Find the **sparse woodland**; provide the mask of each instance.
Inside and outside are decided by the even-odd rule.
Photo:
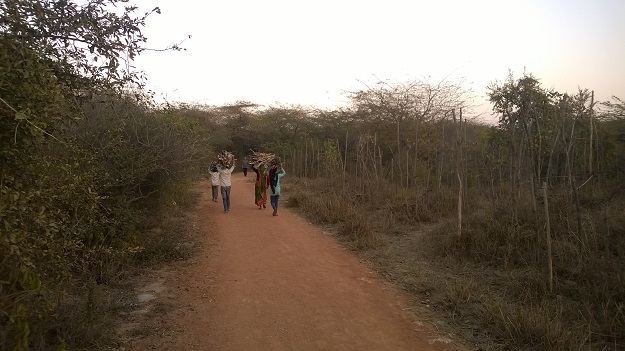
[[[339,224],[339,232],[361,249],[398,254],[403,258],[373,256],[393,280],[419,296],[429,296],[437,310],[445,312],[470,335],[485,335],[492,340],[487,348],[568,350],[573,349],[621,349],[625,348],[625,294],[624,223],[623,160],[624,104],[616,98],[606,103],[595,102],[591,91],[581,90],[575,96],[546,90],[530,74],[518,78],[510,77],[489,87],[489,95],[500,122],[490,127],[471,119],[462,107],[462,95],[430,105],[432,90],[428,85],[408,93],[405,86],[383,86],[355,95],[353,109],[332,114],[324,112],[313,118],[299,145],[285,155],[291,171],[313,180],[305,182],[305,191],[295,191],[291,200],[306,211],[317,211],[316,216]],[[410,265],[410,252],[397,247],[413,245],[415,260],[430,260],[426,270],[419,264]],[[417,244],[411,243],[410,236],[421,226],[429,229]],[[438,88],[433,94],[448,95],[449,89]]]
[[[179,246],[176,216],[194,202],[189,185],[203,176],[219,150],[230,150],[239,161],[252,150],[276,154],[290,173],[283,186],[290,206],[324,224],[334,225],[341,240],[371,262],[386,277],[407,290],[464,339],[492,350],[624,350],[625,342],[625,102],[614,96],[610,101],[596,101],[592,89],[566,94],[542,88],[539,78],[526,74],[494,82],[486,89],[498,121],[493,126],[479,122],[468,103],[469,93],[458,83],[417,80],[397,83],[383,82],[350,94],[351,105],[335,110],[317,110],[294,106],[259,106],[245,102],[220,107],[179,104],[156,107],[141,87],[141,79],[123,63],[144,51],[145,40],[140,31],[148,15],[127,7],[122,15],[107,12],[106,1],[96,0],[83,5],[50,1],[5,0],[0,5],[0,350],[88,349],[106,342],[118,306],[111,297],[135,267],[186,256]]]

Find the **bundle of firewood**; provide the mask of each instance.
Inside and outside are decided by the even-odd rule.
[[[274,154],[252,151],[252,155],[250,157],[250,163],[258,167],[263,164],[267,166],[269,169],[276,168],[282,164],[281,159]]]
[[[217,155],[217,161],[221,168],[225,168],[227,169],[233,166],[235,162],[235,160],[234,155],[230,152],[223,150]]]
[[[252,164],[258,167],[259,166],[263,164],[269,164],[275,157],[275,155],[270,153],[266,153],[253,151],[250,157],[250,164]]]
[[[280,166],[281,166],[282,162],[280,158],[276,156],[274,156],[268,163],[268,167],[271,169],[276,168]]]

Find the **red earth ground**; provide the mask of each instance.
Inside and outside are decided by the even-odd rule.
[[[143,308],[130,314],[129,321],[120,332],[125,337],[117,350],[269,350],[273,351],[288,350],[418,350],[425,351],[464,350],[462,346],[441,335],[407,308],[407,297],[399,289],[384,281],[332,237],[282,206],[277,216],[273,216],[270,207],[260,211],[253,203],[253,177],[233,174],[230,213],[224,213],[222,203],[211,201],[210,184],[205,181],[199,183],[203,196],[193,216],[194,239],[201,244],[189,261],[172,264],[149,277],[151,283],[140,290],[153,300],[140,304]]]

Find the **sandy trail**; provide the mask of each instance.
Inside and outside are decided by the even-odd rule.
[[[147,321],[154,333],[130,343],[131,350],[296,350],[421,350],[426,351],[461,350],[437,335],[426,325],[417,321],[406,309],[406,299],[400,291],[380,279],[351,253],[335,242],[333,238],[281,206],[278,216],[274,217],[270,208],[258,210],[253,203],[253,176],[235,173],[232,180],[231,211],[224,214],[221,200],[212,203],[209,182],[202,182],[202,202],[198,208],[196,229],[208,242],[191,261],[173,268],[163,280],[164,290],[157,299],[169,299],[175,308],[158,317]]]

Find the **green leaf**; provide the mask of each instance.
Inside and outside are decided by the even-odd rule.
[[[28,118],[28,116],[21,112],[16,112],[15,117],[16,120],[27,120]]]

